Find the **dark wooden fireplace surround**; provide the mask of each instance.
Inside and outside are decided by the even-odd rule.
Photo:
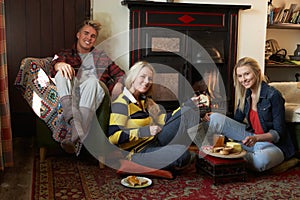
[[[196,81],[204,78],[194,69],[200,69],[204,66],[206,67],[213,63],[208,62],[195,50],[191,39],[197,42],[206,49],[220,73],[223,80],[226,92],[226,112],[229,116],[233,113],[234,103],[234,92],[232,76],[232,71],[236,61],[237,43],[238,21],[238,14],[239,10],[250,9],[251,5],[223,5],[203,4],[175,3],[144,1],[123,0],[122,5],[127,6],[130,11],[130,30],[134,30],[130,35],[130,65],[140,60],[146,60],[152,63],[156,63],[169,66],[184,77],[191,85]],[[179,52],[181,56],[171,51],[156,51],[153,47],[153,38],[159,39],[164,38],[170,38],[174,39],[172,48]],[[179,102],[166,100],[161,102],[166,108],[171,110],[177,106]],[[190,95],[185,92],[185,87],[184,83],[178,83],[178,95]],[[160,28],[172,30],[181,33],[179,34],[158,29]],[[159,73],[166,71],[155,68]],[[216,52],[211,49],[217,50],[217,57],[214,57]],[[151,28],[158,28],[152,30]]]

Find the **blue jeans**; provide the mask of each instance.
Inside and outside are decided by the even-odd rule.
[[[192,140],[187,133],[188,129],[199,125],[199,112],[195,111],[189,107],[183,106],[180,111],[179,111],[169,119],[163,127],[161,132],[157,135],[155,140],[141,151],[132,155],[132,161],[139,163],[145,166],[160,169],[171,169],[174,167],[182,167],[189,163],[191,156],[190,152],[188,150],[188,146],[191,144]]]
[[[246,125],[238,122],[222,114],[216,113],[210,114],[210,120],[208,129],[207,134],[208,140],[212,140],[213,134],[221,134],[240,143],[243,149],[247,151],[245,158],[251,165],[251,168],[256,171],[264,171],[269,169],[281,163],[284,159],[284,154],[277,146],[270,142],[257,142],[254,146],[250,147],[246,146],[242,144],[242,140],[248,136],[252,136],[254,134],[245,130]]]

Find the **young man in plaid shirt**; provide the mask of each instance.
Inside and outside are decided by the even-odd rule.
[[[64,119],[72,126],[72,134],[67,136],[61,143],[62,148],[69,153],[75,153],[76,151],[75,144],[79,141],[84,139],[89,131],[91,120],[104,97],[105,93],[99,82],[100,81],[104,82],[113,98],[122,92],[124,71],[119,68],[106,54],[106,53],[95,48],[94,47],[101,24],[95,21],[87,20],[80,27],[76,35],[77,40],[72,49],[66,49],[56,54],[51,64],[52,64],[51,74],[55,77],[56,84],[63,110]]]

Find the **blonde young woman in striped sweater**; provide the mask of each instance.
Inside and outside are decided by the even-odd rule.
[[[112,112],[110,117],[109,134],[109,141],[113,144],[117,145],[120,149],[124,150],[124,156],[133,161],[142,165],[155,168],[176,170],[181,169],[189,165],[195,156],[190,153],[187,148],[191,144],[191,140],[187,132],[189,128],[197,126],[199,122],[198,102],[200,101],[200,96],[196,96],[191,98],[180,107],[172,113],[168,114],[162,112],[160,108],[152,99],[148,97],[152,88],[155,71],[152,65],[141,60],[131,67],[127,74],[124,90],[112,104]]]

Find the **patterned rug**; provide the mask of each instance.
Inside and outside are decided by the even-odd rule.
[[[115,170],[108,167],[104,169],[99,168],[97,162],[77,159],[73,157],[52,157],[43,162],[39,162],[39,158],[35,160],[33,178],[32,199],[43,199],[48,200],[55,199],[59,200],[66,199],[77,199],[96,200],[120,199],[124,200],[131,199],[149,199],[153,200],[170,199],[211,199],[256,199],[300,199],[300,166],[295,167],[283,173],[274,175],[266,174],[248,174],[246,182],[239,182],[222,184],[216,186],[212,184],[212,179],[203,173],[197,173],[194,167],[183,172],[172,180],[168,180],[156,178],[152,178],[153,184],[147,188],[137,189],[126,188],[120,184],[122,177],[116,174]]]

